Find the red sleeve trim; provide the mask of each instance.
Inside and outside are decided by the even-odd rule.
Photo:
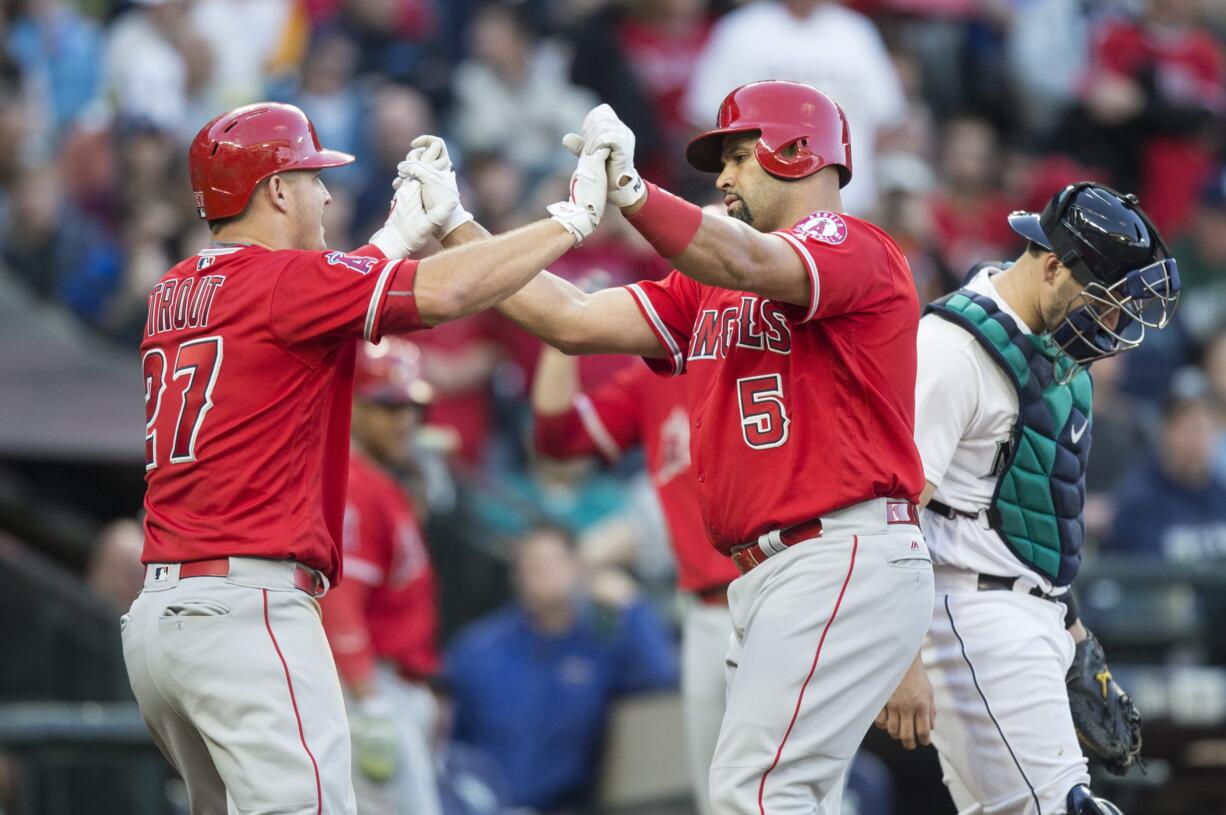
[[[626,287],[630,292],[652,331],[656,334],[662,348],[667,352],[670,368],[666,372],[675,375],[685,372],[685,361],[683,353],[656,310],[650,299],[637,282]],[[660,371],[659,360],[646,359],[647,364],[655,370]]]
[[[800,257],[810,277],[811,289],[810,304],[802,322],[806,322],[813,319],[817,312],[820,298],[820,281],[816,261],[806,246],[792,234],[784,231],[778,231],[773,233],[785,239],[792,247]]]
[[[381,271],[370,300],[365,320],[364,337],[368,342],[379,343],[384,333],[398,334],[411,332],[425,327],[422,322],[414,292],[415,276],[419,261],[406,259],[388,262]]]

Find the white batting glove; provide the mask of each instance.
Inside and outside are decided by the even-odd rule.
[[[602,218],[606,207],[608,182],[606,172],[608,149],[603,149],[580,155],[576,169],[571,178],[569,200],[549,205],[547,209],[553,220],[557,221],[571,233],[577,246],[596,229]]]
[[[635,135],[617,116],[609,105],[601,104],[588,113],[583,122],[583,135],[569,134],[563,139],[564,146],[574,154],[579,155],[584,151],[592,152],[606,147],[610,154],[607,171],[609,181],[608,200],[617,207],[627,207],[637,202],[645,193],[645,186],[633,163],[635,143]]]
[[[423,202],[421,182],[414,181],[398,184],[385,225],[371,237],[369,242],[375,246],[388,258],[401,259],[409,257],[421,251],[451,217],[458,204],[458,200],[445,200],[427,208]]]
[[[473,215],[465,210],[461,203],[456,175],[444,140],[436,136],[426,135],[417,138],[411,143],[412,149],[404,161],[398,165],[398,179],[392,183],[396,186],[413,177],[421,183],[424,206],[428,209],[449,199],[454,199],[457,205],[446,223],[441,226],[438,236],[441,239],[463,224],[474,219]]]

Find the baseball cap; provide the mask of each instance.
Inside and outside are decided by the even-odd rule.
[[[416,405],[425,406],[433,400],[433,388],[421,377],[420,349],[412,342],[396,337],[386,337],[377,344],[363,343],[358,351],[354,385],[355,396],[364,401],[386,406]]]

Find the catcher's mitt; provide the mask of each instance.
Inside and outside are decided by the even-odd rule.
[[[1142,716],[1130,698],[1114,680],[1106,664],[1104,651],[1094,635],[1087,632],[1087,637],[1076,645],[1075,656],[1066,677],[1066,683],[1073,721],[1080,745],[1091,763],[1099,764],[1117,776],[1124,776],[1134,763],[1144,763],[1140,760]]]

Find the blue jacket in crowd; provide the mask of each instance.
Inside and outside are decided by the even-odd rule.
[[[1226,485],[1213,478],[1202,488],[1191,488],[1171,480],[1162,470],[1156,460],[1152,459],[1126,476],[1115,493],[1116,514],[1109,545],[1112,550],[1192,564],[1226,560]]]
[[[571,631],[552,637],[536,632],[522,609],[514,605],[478,621],[461,633],[448,653],[447,672],[455,704],[455,739],[483,748],[499,765],[509,786],[511,803],[547,812],[582,805],[591,800],[609,702],[618,694],[674,687],[678,678],[675,645],[660,618],[647,603],[638,600],[623,610],[583,606]]]

